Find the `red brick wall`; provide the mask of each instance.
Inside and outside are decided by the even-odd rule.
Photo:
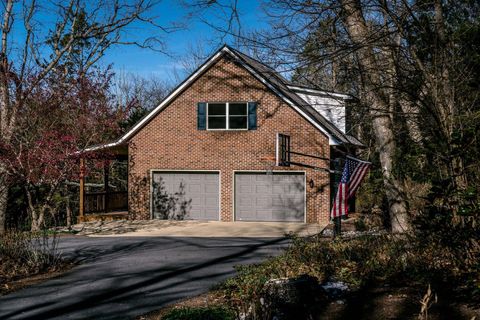
[[[233,170],[264,170],[273,162],[259,160],[262,156],[275,156],[275,141],[277,132],[290,135],[292,150],[308,154],[313,154],[328,158],[330,150],[327,137],[269,90],[246,70],[237,64],[226,59],[221,59],[136,134],[131,140],[129,146],[130,163],[129,182],[129,198],[130,214],[132,219],[150,219],[150,169],[165,169],[220,170],[221,182],[221,221],[233,221]],[[198,102],[212,102],[215,101],[258,101],[257,120],[258,130],[240,131],[197,131],[197,121],[196,110]],[[307,206],[307,222],[327,223],[328,219],[329,201],[329,178],[327,173],[300,167],[276,167],[275,170],[294,170],[306,172]],[[292,161],[304,162],[327,168],[328,162],[293,156]],[[310,187],[308,181],[314,180],[314,188]]]

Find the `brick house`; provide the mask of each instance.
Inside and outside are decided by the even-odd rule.
[[[128,158],[128,218],[133,219],[146,219],[161,218],[233,221],[291,221],[326,224],[329,219],[331,179],[329,171],[314,168],[330,168],[330,159],[337,150],[346,150],[362,144],[355,138],[346,134],[346,107],[347,95],[326,92],[295,85],[286,80],[269,67],[228,46],[224,46],[212,56],[162,101],[159,105],[115,142],[89,148],[89,152],[108,150]],[[279,134],[290,136],[292,162],[300,165],[279,166]],[[107,207],[104,194],[102,212],[119,210],[114,204]],[[86,202],[81,205],[81,217],[85,214]],[[80,199],[87,199],[85,193]]]

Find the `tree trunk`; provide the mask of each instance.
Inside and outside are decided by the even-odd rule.
[[[41,230],[43,225],[44,225],[45,219],[45,208],[42,208],[37,211],[38,210],[34,209],[31,212],[32,223],[31,224],[31,230],[32,232]]]
[[[0,235],[4,234],[6,230],[6,213],[7,209],[8,193],[9,189],[6,181],[6,173],[7,175],[5,168],[1,162],[0,165]]]
[[[44,222],[44,213],[45,209],[43,207],[39,209],[35,205],[33,201],[31,192],[27,186],[24,187],[27,199],[28,206],[28,210],[31,220],[31,231],[39,231]]]
[[[32,219],[31,224],[31,232],[41,231],[40,230],[40,223],[39,225],[36,211],[30,211],[30,215]]]
[[[68,229],[71,229],[72,221],[72,212],[70,204],[70,197],[68,194],[68,190],[66,190],[66,200],[65,204],[66,208],[66,225]]]
[[[389,205],[389,211],[391,227],[393,232],[403,232],[409,230],[409,223],[406,202],[403,195],[403,187],[401,182],[394,176],[393,171],[394,160],[396,149],[391,119],[389,115],[378,110],[385,106],[381,104],[375,96],[374,92],[370,90],[366,95],[367,101],[371,102],[372,109],[370,113],[372,117],[376,145],[379,155],[385,190]]]
[[[376,60],[373,49],[369,43],[369,30],[361,10],[361,3],[357,0],[343,0],[341,3],[344,13],[343,20],[346,28],[352,41],[357,48],[358,60],[360,69],[363,74],[366,102],[370,107],[370,114],[372,118],[376,144],[379,154],[382,171],[385,190],[389,205],[389,210],[392,232],[403,232],[409,230],[409,223],[406,202],[404,198],[402,183],[393,173],[393,169],[396,146],[394,136],[392,120],[390,116],[389,104],[381,87],[382,82],[379,73],[382,69],[379,66]]]
[[[403,116],[405,120],[405,123],[410,139],[418,145],[423,146],[424,140],[423,134],[420,128],[418,121],[419,108],[407,97],[401,97],[401,100],[399,104],[401,108]]]
[[[0,235],[1,235],[5,234],[6,228],[6,214],[7,206],[8,192],[8,188],[5,183],[0,183]]]

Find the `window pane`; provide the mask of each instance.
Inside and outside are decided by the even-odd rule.
[[[210,104],[209,102],[208,107],[208,115],[226,115],[226,104],[212,103]]]
[[[245,116],[232,116],[234,117],[229,117],[229,128],[232,129],[247,129],[247,117]]]
[[[232,115],[247,115],[247,104],[245,103],[230,103],[229,106],[229,114]]]
[[[208,128],[211,129],[226,129],[226,117],[221,117],[215,116],[217,117],[208,117]]]

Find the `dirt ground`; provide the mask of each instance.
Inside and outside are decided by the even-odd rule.
[[[391,319],[406,320],[417,319],[421,308],[420,302],[424,294],[419,292],[417,288],[407,287],[393,287],[385,286],[371,288],[354,294],[342,300],[333,301],[329,303],[314,315],[314,320],[342,320],[346,319],[365,320],[382,320]],[[470,305],[452,300],[450,296],[439,292],[438,302],[432,305],[428,314],[430,320],[480,320],[480,306]],[[213,291],[166,307],[137,318],[137,320],[161,320],[171,309],[186,307],[202,307],[222,305],[225,301],[220,292]]]
[[[417,319],[421,308],[420,302],[425,292],[419,292],[418,288],[406,287],[375,287],[358,292],[344,300],[332,302],[317,316],[316,320],[341,319],[375,320],[386,319]],[[443,293],[438,293],[438,300],[430,308],[428,314],[430,320],[439,320],[468,319],[466,320],[480,319],[480,306],[475,306],[453,300],[452,297]]]
[[[21,289],[56,277],[61,275],[72,268],[74,264],[67,262],[53,270],[47,271],[39,274],[29,275],[20,275],[16,277],[11,278],[7,280],[0,281],[0,296],[8,294]]]

